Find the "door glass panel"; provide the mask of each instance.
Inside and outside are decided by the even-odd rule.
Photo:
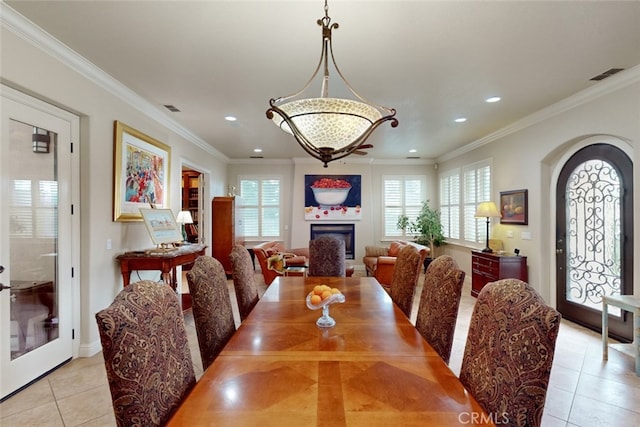
[[[8,164],[8,181],[10,265],[10,301],[11,361],[58,338],[58,288],[57,265],[58,239],[58,191],[56,134],[15,120],[11,120],[9,151],[12,160]]]
[[[574,169],[568,180],[566,189],[567,213],[566,217],[567,243],[567,273],[566,300],[597,310],[602,310],[602,297],[606,295],[617,295],[621,293],[621,223],[620,212],[621,186],[618,174],[611,164],[601,160],[591,160],[583,163]],[[620,316],[620,308],[611,307],[610,314]]]

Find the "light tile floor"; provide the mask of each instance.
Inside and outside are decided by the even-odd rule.
[[[543,426],[553,427],[558,426],[640,426],[640,378],[635,376],[634,359],[620,344],[613,344],[607,362],[602,361],[600,335],[563,319],[560,329],[543,418]],[[115,425],[110,396],[101,353],[89,358],[77,358],[4,402],[0,406],[0,424],[4,427],[21,426],[111,426]],[[469,284],[464,287],[450,364],[453,373],[459,373],[470,316],[475,300],[470,294]],[[187,311],[185,318],[197,379],[203,374],[192,315]],[[412,320],[415,322],[422,280],[415,296]],[[231,298],[235,305],[235,295],[230,281]],[[261,292],[265,289],[262,276],[258,274],[261,285]],[[237,325],[240,318],[234,305]]]

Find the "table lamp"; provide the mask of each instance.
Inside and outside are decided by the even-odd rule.
[[[183,241],[187,242],[187,236],[185,224],[193,224],[193,220],[190,211],[180,211],[176,219],[176,223],[181,224],[182,229]]]
[[[486,247],[481,252],[493,252],[489,245],[489,226],[490,218],[495,217],[502,217],[496,206],[494,202],[489,201],[485,201],[480,203],[477,208],[475,215],[475,217],[486,217]]]

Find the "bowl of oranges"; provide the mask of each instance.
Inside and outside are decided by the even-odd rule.
[[[330,287],[327,285],[321,284],[315,286],[313,290],[306,296],[306,304],[308,308],[313,310],[322,309],[324,314],[316,321],[317,326],[323,328],[335,326],[336,322],[333,318],[329,316],[329,305],[336,303],[345,303],[345,297],[339,289]]]

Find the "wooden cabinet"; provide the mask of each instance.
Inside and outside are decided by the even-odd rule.
[[[524,281],[528,281],[527,264],[526,257],[512,254],[501,254],[476,251],[472,251],[472,288],[471,292],[472,296],[476,297],[480,291],[487,283],[506,278],[515,278]]]
[[[220,261],[228,275],[232,275],[232,267],[229,256],[233,246],[237,244],[244,245],[244,238],[241,223],[236,215],[235,209],[236,197],[214,197],[212,203],[212,253],[213,257]]]

